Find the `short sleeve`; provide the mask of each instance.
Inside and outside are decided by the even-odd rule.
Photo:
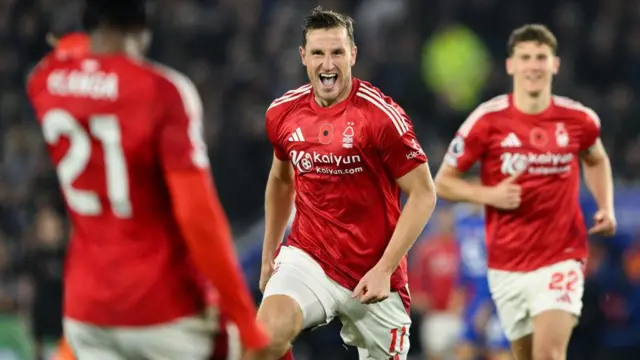
[[[273,147],[276,158],[282,161],[288,161],[289,159],[286,150],[278,139],[278,130],[276,121],[268,110],[265,116],[265,127],[268,138]]]
[[[600,120],[598,116],[594,111],[589,108],[585,107],[584,111],[585,115],[585,124],[583,128],[583,132],[580,144],[580,153],[588,150],[595,144],[597,140],[600,136]]]
[[[377,143],[378,150],[385,168],[392,176],[395,179],[402,177],[418,166],[427,162],[427,158],[415,135],[412,123],[402,108],[388,98],[382,99],[375,99],[373,103],[378,109],[373,109],[372,114]]]
[[[464,121],[449,146],[444,159],[445,163],[455,168],[461,172],[466,172],[473,166],[476,161],[482,157],[486,150],[486,146],[488,135],[488,128],[486,120],[475,111]]]
[[[203,110],[202,101],[194,84],[185,76],[178,73],[170,73],[166,75],[167,82],[163,82],[159,91],[164,109],[162,116],[161,128],[159,134],[159,152],[160,160],[165,171],[197,170],[208,169],[209,161],[206,144],[204,139]]]

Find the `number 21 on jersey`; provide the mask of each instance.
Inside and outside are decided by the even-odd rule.
[[[57,165],[57,174],[68,205],[73,211],[86,216],[96,216],[103,213],[102,207],[99,196],[94,191],[77,189],[73,187],[73,183],[86,169],[89,163],[92,148],[91,143],[93,138],[100,142],[103,149],[106,179],[107,196],[114,215],[120,218],[128,218],[132,216],[132,211],[129,193],[129,183],[128,172],[122,147],[121,132],[117,117],[113,115],[94,115],[89,120],[89,131],[86,131],[70,113],[61,109],[54,109],[47,112],[43,118],[42,124],[45,141],[51,145],[56,145],[62,136],[68,137],[70,143],[68,151]]]

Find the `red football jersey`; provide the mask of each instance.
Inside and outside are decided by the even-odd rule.
[[[580,154],[593,146],[599,137],[600,125],[598,116],[590,109],[568,98],[553,96],[551,105],[542,113],[534,115],[522,113],[512,105],[512,95],[502,95],[482,104],[470,115],[460,128],[449,148],[445,162],[463,172],[469,170],[476,161],[480,161],[482,184],[492,187],[513,173],[524,172],[516,182],[522,189],[521,205],[516,210],[503,211],[490,207],[486,208],[486,238],[488,254],[488,266],[493,269],[513,271],[529,271],[568,259],[585,260],[587,253],[587,235],[579,203]]]
[[[202,122],[202,104],[194,85],[183,75],[166,68],[130,59],[123,55],[105,55],[71,59],[47,58],[34,70],[28,84],[28,93],[42,128],[51,159],[56,167],[73,228],[65,271],[64,313],[67,317],[102,326],[128,326],[157,324],[202,311],[205,306],[203,281],[191,263],[189,252],[173,215],[170,197],[163,173],[168,171],[199,170],[208,168],[206,148],[201,136]]]
[[[354,78],[352,92],[346,100],[329,107],[321,107],[315,101],[310,84],[288,92],[271,104],[266,115],[266,129],[278,159],[291,162],[295,172],[296,212],[291,231],[286,243],[301,249],[311,255],[323,268],[329,277],[346,288],[353,289],[364,275],[379,261],[389,242],[401,211],[400,190],[395,181],[428,160],[415,137],[410,120],[401,107],[370,84]],[[406,257],[392,276],[391,285],[392,290],[404,289],[407,281]]]

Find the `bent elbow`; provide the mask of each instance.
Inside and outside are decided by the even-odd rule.
[[[437,195],[435,191],[432,191],[429,195],[427,199],[428,209],[428,211],[433,212],[435,209],[437,202]]]
[[[434,180],[435,194],[446,199],[447,198],[448,190],[448,182],[446,178],[441,175],[441,173],[438,173],[435,178]]]
[[[437,196],[435,187],[433,182],[430,182],[424,186],[423,190],[417,193],[420,198],[420,203],[423,204],[425,210],[430,212],[434,210],[437,200]]]

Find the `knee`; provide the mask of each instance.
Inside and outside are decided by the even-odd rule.
[[[264,299],[258,311],[258,321],[265,326],[272,338],[272,347],[277,348],[287,348],[293,339],[298,335],[302,328],[303,318],[302,310],[296,301],[290,297],[285,295],[273,295]]]

